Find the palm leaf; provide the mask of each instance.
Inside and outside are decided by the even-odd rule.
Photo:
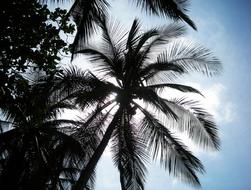
[[[167,16],[174,20],[182,20],[188,23],[192,28],[196,30],[196,27],[192,20],[184,13],[187,11],[188,0],[180,0],[176,1],[172,0],[151,0],[153,1],[147,0],[139,0],[135,3],[139,6],[141,6],[146,9],[148,13],[159,15]]]
[[[175,99],[170,101],[166,100],[165,99],[166,104],[170,106],[170,107],[178,117],[180,119],[172,122],[170,119],[168,122],[170,127],[174,127],[179,130],[184,132],[184,131],[188,133],[189,137],[195,141],[196,143],[204,148],[219,149],[219,145],[220,145],[217,128],[212,116],[199,106],[199,104],[197,101],[193,101],[185,99],[186,98],[183,98],[179,99]]]
[[[133,23],[130,30],[127,38],[126,49],[133,48],[134,50],[134,47],[139,38],[138,33],[139,33],[140,25],[139,21],[136,18],[133,22]]]
[[[209,50],[199,45],[194,44],[194,43],[182,41],[174,41],[174,42],[168,45],[166,51],[158,56],[157,58],[157,62],[166,63],[170,63],[179,65],[183,67],[185,71],[189,72],[190,71],[200,72],[209,76],[212,76],[220,73],[221,69],[221,65],[219,60],[215,57],[212,54]]]
[[[98,65],[97,70],[97,71],[102,72],[102,73],[104,76],[115,77],[121,79],[122,77],[122,68],[121,61],[122,63],[120,56],[115,55],[115,58],[113,54],[108,54],[111,52],[102,52],[98,50],[86,48],[76,52],[77,53],[88,55],[89,60],[94,63]]]
[[[195,186],[200,186],[199,180],[195,172],[203,172],[204,168],[199,159],[194,156],[188,149],[178,138],[174,137],[172,133],[155,118],[155,117],[145,110],[141,108],[139,108],[145,116],[142,121],[141,128],[143,133],[146,140],[148,140],[148,144],[149,148],[153,155],[154,160],[159,157],[161,163],[169,172],[171,174],[181,179],[186,182],[191,184]]]
[[[189,86],[179,84],[169,83],[164,83],[164,84],[148,85],[147,88],[150,88],[158,91],[159,90],[163,90],[165,88],[169,88],[177,90],[183,92],[188,92],[195,93],[199,94],[203,96],[201,92],[194,88]]]
[[[118,21],[112,19],[108,19],[105,17],[104,17],[99,20],[99,25],[102,30],[102,48],[103,52],[107,52],[115,58],[116,57],[120,54],[122,49],[124,46],[124,40],[126,33],[123,28]]]
[[[166,63],[158,62],[157,63],[153,63],[146,66],[147,67],[142,68],[140,72],[140,76],[148,83],[152,81],[154,81],[151,83],[155,83],[155,82],[156,77],[158,77],[158,80],[156,80],[157,81],[167,81],[165,80],[171,81],[178,76],[185,72],[182,66],[170,63]]]
[[[96,0],[88,1],[76,0],[71,8],[69,12],[77,26],[77,34],[75,38],[74,43],[73,45],[74,49],[73,53],[78,50],[81,49],[81,46],[88,41],[89,37],[97,30],[97,23],[101,18],[106,16],[107,14],[107,9],[109,5],[106,0]]]

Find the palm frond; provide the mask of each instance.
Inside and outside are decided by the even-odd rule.
[[[190,138],[196,142],[196,143],[204,148],[209,148],[215,150],[219,149],[220,143],[217,128],[212,116],[202,108],[199,104],[199,102],[195,101],[188,100],[184,98],[180,98],[180,99],[169,100],[165,100],[166,104],[171,108],[178,117],[179,119],[176,121],[168,121],[168,126],[173,127],[180,130],[180,131],[187,132]]]
[[[133,23],[130,30],[127,38],[126,49],[133,48],[134,50],[134,47],[139,38],[138,33],[139,33],[140,25],[139,21],[136,18],[133,22]]]
[[[137,5],[143,7],[148,12],[152,14],[167,16],[176,21],[178,20],[182,20],[189,24],[192,28],[196,30],[196,27],[192,20],[184,13],[187,11],[188,2],[190,1],[186,0],[151,0],[153,1],[147,0],[137,0],[139,1],[135,1]]]
[[[97,64],[97,68],[96,70],[100,72],[105,76],[113,77],[121,79],[122,77],[122,64],[120,64],[124,61],[121,61],[121,57],[117,54],[116,53],[115,58],[113,54],[109,54],[112,52],[101,52],[100,50],[85,48],[85,49],[75,52],[83,54],[88,55],[89,60],[94,63]]]
[[[148,85],[147,88],[149,88],[159,91],[159,90],[163,90],[165,88],[169,88],[174,89],[179,91],[187,93],[186,92],[201,94],[199,95],[203,96],[201,92],[194,88],[189,86],[179,84],[169,83],[162,83],[164,84]]]
[[[221,69],[221,64],[219,60],[211,54],[210,50],[209,50],[199,45],[197,45],[191,42],[181,41],[174,41],[174,42],[168,45],[166,51],[158,56],[157,58],[157,62],[166,63],[170,63],[182,66],[183,67],[185,71],[190,72],[188,71],[193,71],[202,73],[208,76],[211,76],[219,74],[222,68]]]
[[[149,148],[152,154],[154,159],[159,158],[161,163],[169,172],[171,174],[181,179],[186,182],[191,184],[195,186],[200,186],[199,180],[195,172],[204,172],[204,168],[199,159],[194,156],[188,149],[178,138],[174,137],[172,133],[163,125],[151,114],[145,110],[139,107],[139,108],[145,116],[141,124],[141,129],[144,136],[148,143]]]
[[[58,72],[55,77],[55,88],[61,90],[61,92],[66,92],[70,94],[70,92],[78,90],[81,87],[82,90],[86,88],[89,88],[90,81],[94,78],[93,77],[91,73],[87,71],[84,71],[76,67],[70,67],[65,69],[61,72]]]
[[[126,33],[127,33],[119,22],[113,19],[108,19],[105,17],[104,17],[99,20],[99,26],[102,30],[102,48],[103,52],[109,52],[109,54],[113,55],[114,58],[120,55],[121,51],[124,46],[124,41]]]
[[[178,76],[184,73],[186,73],[185,72],[182,66],[170,63],[162,62],[156,62],[158,63],[153,63],[148,65],[141,69],[140,73],[140,77],[141,77],[148,83],[153,83],[161,81],[165,82],[166,80],[171,81]]]
[[[109,6],[108,2],[105,0],[96,0],[88,1],[76,0],[72,6],[69,12],[77,26],[77,34],[74,41],[73,45],[74,49],[73,53],[78,50],[82,48],[80,47],[85,44],[88,40],[91,35],[96,32],[97,28],[97,24],[99,20],[107,15],[107,9]]]
[[[46,118],[48,119],[55,118],[65,110],[65,109],[70,110],[77,109],[76,105],[73,104],[73,103],[63,100],[65,101],[62,101],[56,102],[48,108],[48,111],[46,111]],[[55,99],[53,100],[55,101]]]
[[[107,82],[103,82],[99,81],[101,82],[95,83],[97,84],[94,88],[89,91],[84,92],[79,92],[76,96],[75,103],[81,107],[81,109],[84,109],[90,106],[96,105],[102,103],[103,103],[109,100],[109,95],[111,95],[118,88],[111,83]]]
[[[166,39],[167,42],[171,40],[172,39],[179,38],[177,37],[182,37],[186,32],[186,27],[184,25],[176,23],[172,23],[170,24],[166,25],[168,26],[164,26],[158,29],[160,30],[159,34],[161,38]]]

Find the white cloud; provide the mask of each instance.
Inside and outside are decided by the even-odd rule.
[[[209,86],[203,86],[197,83],[190,83],[188,84],[198,89],[202,92],[205,97],[204,98],[202,97],[200,98],[202,106],[210,112],[215,118],[217,122],[224,123],[228,123],[233,122],[236,118],[237,116],[235,112],[234,113],[235,107],[234,103],[229,100],[228,100],[226,87],[222,84],[220,83],[216,83]]]

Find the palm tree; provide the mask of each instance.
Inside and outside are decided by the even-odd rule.
[[[90,1],[82,0],[75,0],[69,12],[69,13],[73,18],[77,26],[77,32],[73,46],[74,48],[74,52],[80,48],[83,43],[87,41],[90,36],[97,30],[97,24],[103,17],[107,16],[110,5],[107,0],[88,0]],[[183,21],[190,25],[194,29],[196,30],[196,26],[186,13],[187,12],[187,8],[189,4],[189,0],[134,0],[133,2],[136,6],[140,7],[148,13],[160,16],[168,17],[175,21]],[[53,2],[63,2],[67,0],[50,0]],[[49,0],[41,0],[42,2]]]
[[[81,172],[78,180],[73,189],[78,190],[83,189],[87,183],[109,141],[113,142],[111,148],[114,162],[120,173],[121,190],[132,189],[144,189],[146,170],[145,164],[150,156],[159,161],[169,173],[195,186],[201,185],[196,173],[203,173],[204,168],[199,159],[194,156],[180,139],[173,134],[172,129],[186,132],[193,141],[203,148],[217,150],[219,146],[219,140],[216,126],[211,115],[198,105],[198,102],[185,98],[162,97],[160,92],[166,88],[176,90],[185,93],[201,93],[192,87],[176,83],[175,79],[191,72],[198,72],[210,76],[218,74],[222,68],[218,59],[213,56],[209,50],[199,45],[178,40],[176,39],[185,33],[184,26],[174,24],[164,27],[156,28],[140,33],[140,23],[135,19],[128,33],[118,31],[119,26],[115,22],[108,24],[105,19],[100,19],[99,25],[102,29],[102,43],[97,46],[85,45],[85,48],[76,53],[89,55],[90,61],[97,65],[98,77],[89,71],[83,72],[75,68],[67,71],[67,76],[71,76],[78,84],[75,93],[75,102],[83,109],[94,107],[95,109],[88,115],[85,127],[91,123],[95,123],[97,117],[99,124],[97,130],[103,130],[102,139],[90,159]],[[165,51],[160,52],[164,47]]]
[[[57,118],[63,109],[73,109],[76,107],[68,99],[67,95],[60,90],[60,83],[55,83],[55,77],[44,77],[34,82],[21,81],[22,91],[10,100],[10,96],[1,97],[0,108],[2,116],[0,122],[1,133],[0,134],[0,186],[4,189],[39,189],[43,190],[48,189],[64,189],[75,181],[78,173],[81,168],[82,160],[85,156],[83,149],[76,140],[66,133],[67,128],[73,129],[79,126],[82,122],[71,120]]]

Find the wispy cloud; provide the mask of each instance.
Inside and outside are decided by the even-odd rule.
[[[194,96],[195,99],[199,99],[201,103],[215,118],[217,122],[222,123],[229,123],[234,121],[238,117],[235,111],[234,111],[236,108],[235,104],[228,99],[228,95],[227,93],[228,91],[224,85],[220,83],[215,83],[210,85],[206,85],[202,86],[202,84],[198,83],[197,83],[192,82],[187,84],[190,85],[196,88],[202,92],[205,97]]]

